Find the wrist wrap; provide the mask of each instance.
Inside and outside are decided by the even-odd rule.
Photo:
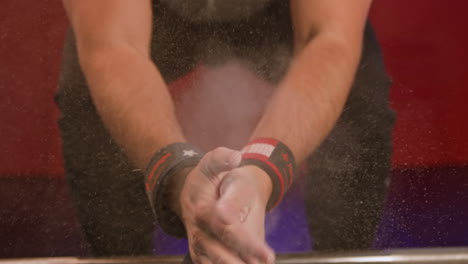
[[[157,222],[164,231],[170,235],[178,237],[186,237],[186,231],[183,223],[176,213],[171,210],[170,205],[170,190],[167,189],[171,177],[175,175],[183,169],[197,166],[203,155],[195,146],[185,143],[173,143],[158,151],[151,160],[147,168],[145,175],[145,181],[146,191],[149,201]]]
[[[242,159],[241,166],[254,165],[264,170],[268,174],[272,181],[272,193],[267,205],[267,210],[270,210],[278,205],[282,198],[293,182],[296,172],[296,163],[292,152],[286,145],[276,139],[264,138],[260,138],[251,142],[242,149]]]

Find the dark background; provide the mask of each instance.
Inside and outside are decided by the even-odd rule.
[[[371,18],[382,46],[388,71],[394,82],[391,93],[392,105],[398,117],[393,139],[394,146],[392,183],[385,216],[382,222],[376,248],[400,247],[449,246],[468,245],[468,126],[466,101],[468,97],[468,70],[466,66],[468,41],[466,13],[468,2],[464,0],[376,0],[371,12]],[[87,253],[64,183],[59,134],[56,125],[58,113],[52,100],[57,87],[61,49],[68,24],[60,0],[2,0],[0,9],[0,257],[71,255]],[[285,251],[306,249],[307,245],[292,248],[283,247]],[[288,231],[294,236],[299,229]],[[291,204],[298,202],[292,198]]]

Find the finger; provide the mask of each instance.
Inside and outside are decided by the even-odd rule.
[[[204,256],[200,256],[198,259],[198,263],[203,264],[213,264],[213,262],[211,262],[209,258]]]
[[[241,161],[241,152],[233,150],[226,148],[220,147],[210,152],[203,157],[198,166],[201,172],[208,177],[217,177],[220,173],[231,170],[239,166]]]
[[[219,241],[226,247],[234,252],[238,252],[244,256],[251,256],[262,263],[273,263],[274,257],[274,252],[267,244],[264,239],[264,235],[252,230],[251,223],[239,223],[228,225],[222,223],[221,218],[226,218],[226,216],[219,216],[223,214],[223,210],[216,206],[206,217],[199,217],[197,220],[197,225],[205,232],[218,241]],[[263,223],[256,225],[261,227]],[[264,222],[263,218],[259,220]],[[250,228],[246,224],[251,225]]]
[[[190,243],[190,250],[193,257],[195,261],[199,262],[216,263],[224,263],[243,264],[244,262],[239,258],[238,254],[234,252],[229,250],[225,247],[218,241],[214,239],[208,235],[200,231],[198,231],[189,239]]]
[[[225,245],[229,248],[246,256],[252,256],[264,263],[271,263],[274,259],[274,252],[265,242],[263,230],[250,230],[253,226],[264,227],[264,216],[253,210],[263,210],[265,209],[253,208],[248,202],[242,203],[238,202],[246,199],[233,194],[238,192],[233,193],[223,197],[216,204],[211,214],[208,214],[207,221],[204,227]],[[248,219],[251,223],[245,223]]]
[[[252,255],[263,262],[266,262],[274,258],[274,253],[264,241],[264,230],[250,230],[256,226],[263,229],[264,223],[264,212],[258,212],[258,210],[266,210],[263,208],[255,208],[253,204],[251,195],[246,195],[256,191],[247,189],[251,186],[246,186],[245,182],[241,179],[242,175],[238,175],[236,169],[226,175],[221,184],[221,196],[209,213],[200,214],[197,218],[197,225],[203,228],[204,231],[215,237],[230,249],[248,256]]]
[[[259,260],[252,256],[248,256],[241,254],[241,259],[242,259],[248,264],[262,264]]]
[[[254,204],[252,195],[257,191],[254,186],[248,183],[251,181],[245,181],[246,177],[251,175],[240,174],[239,170],[234,169],[228,172],[220,184],[220,197],[209,212],[198,213],[196,219],[196,224],[200,227],[207,233],[213,236],[229,249],[247,256],[252,256],[262,262],[270,262],[274,257],[274,253],[267,245],[264,238],[264,220],[265,208],[260,208],[261,204]]]
[[[215,230],[217,239],[222,242],[226,247],[234,251],[239,252],[244,256],[251,256],[256,259],[263,263],[272,263],[272,259],[274,259],[274,252],[268,246],[263,237],[250,230],[246,228],[241,224],[236,224],[234,225],[225,225]]]
[[[191,262],[184,262],[181,264],[212,264],[212,263],[207,257],[203,256],[199,256],[195,258],[191,258],[190,261]]]

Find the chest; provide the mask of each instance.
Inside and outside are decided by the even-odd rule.
[[[274,0],[155,0],[159,1],[180,16],[187,20],[194,22],[233,22],[247,19],[257,14],[269,6]]]

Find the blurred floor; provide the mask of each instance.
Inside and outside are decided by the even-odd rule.
[[[86,254],[83,237],[72,206],[64,180],[58,177],[47,178],[43,177],[0,177],[0,258],[13,257],[54,256]]]
[[[392,181],[384,215],[375,244],[375,248],[404,248],[413,247],[468,246],[468,213],[466,209],[468,202],[468,167],[447,168],[413,169],[404,169],[393,172]],[[35,177],[31,179],[24,177],[0,177],[0,258],[17,257],[84,255],[88,254],[64,181],[61,177]],[[307,227],[305,222],[300,184],[296,184],[280,207],[268,217],[267,229],[272,230],[268,237],[269,243],[279,252],[295,252],[306,251],[310,249],[311,240],[308,236]],[[155,238],[155,254],[185,253],[185,243],[162,235],[156,230]]]

